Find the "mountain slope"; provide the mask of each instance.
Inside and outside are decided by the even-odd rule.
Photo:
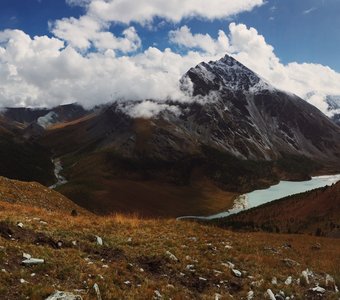
[[[214,222],[222,226],[241,229],[274,231],[288,233],[292,232],[297,233],[305,233],[340,238],[340,182],[329,187],[326,187],[310,191],[271,202],[266,204]]]
[[[271,86],[253,72],[228,55],[216,62],[203,63],[189,70],[182,80],[184,83],[188,77],[193,84],[190,91],[195,97],[214,98],[213,102],[204,105],[201,112],[194,111],[189,112],[187,118],[194,124],[197,129],[207,125],[205,120],[209,120],[211,124],[208,128],[207,136],[209,142],[238,156],[248,159],[275,159],[281,156],[281,152],[312,157],[318,159],[338,161],[340,146],[340,128],[333,124],[329,119],[313,106],[296,96],[277,90]]]
[[[73,200],[89,209],[104,213],[119,211],[152,215],[175,216],[197,213],[212,213],[229,208],[236,193],[242,193],[277,182],[281,179],[306,179],[312,174],[340,172],[340,128],[315,108],[296,96],[276,90],[253,72],[227,55],[219,61],[200,64],[186,73],[181,80],[182,87],[193,99],[185,102],[167,101],[168,105],[177,110],[165,110],[148,119],[130,117],[128,110],[139,102],[116,103],[91,113],[80,119],[50,127],[38,141],[62,159],[65,175],[69,182],[58,189]],[[216,200],[225,197],[225,201]]]
[[[44,108],[37,108],[33,109],[29,108],[5,108],[1,114],[6,118],[11,121],[15,122],[20,123],[24,126],[34,123],[38,124],[42,127],[46,127],[54,123],[58,123],[67,121],[71,121],[82,117],[88,113],[83,107],[77,104],[69,104],[65,105],[61,105],[50,109]]]
[[[86,215],[89,215],[89,213],[80,207],[75,204],[64,196],[60,194],[55,191],[45,187],[38,183],[34,182],[23,182],[9,179],[4,177],[0,177],[0,201],[15,204],[29,206],[38,208],[42,208],[49,211],[56,211],[63,212],[69,214],[75,210],[79,213]]]
[[[56,206],[53,211],[35,207],[33,203],[28,204],[3,202],[0,198],[0,285],[1,299],[45,299],[59,290],[82,296],[84,300],[97,299],[94,284],[98,286],[102,299],[247,299],[248,295],[253,295],[253,299],[269,299],[268,288],[278,297],[288,297],[296,299],[338,299],[339,295],[335,290],[340,284],[339,256],[340,240],[309,236],[260,233],[238,233],[211,226],[205,226],[192,222],[169,220],[141,220],[137,218],[119,215],[107,217],[81,214],[77,216],[73,216]],[[44,260],[41,264],[25,265],[23,255]],[[44,188],[40,197],[49,199],[53,192],[44,194]],[[26,190],[22,190],[22,197],[30,198],[31,194]],[[103,244],[98,243],[99,236]]]
[[[51,155],[50,150],[33,141],[27,141],[23,136],[24,130],[20,124],[9,120],[1,116],[0,117],[0,175],[14,179],[29,181],[38,181],[46,185],[52,184],[54,182],[53,165],[50,159]]]

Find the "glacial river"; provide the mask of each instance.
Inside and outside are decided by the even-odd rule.
[[[178,219],[204,219],[208,220],[220,218],[233,214],[240,212],[240,211],[255,207],[272,201],[288,196],[308,191],[314,189],[326,186],[329,186],[339,181],[340,181],[340,174],[336,175],[330,175],[314,177],[313,176],[311,180],[298,182],[286,181],[282,181],[278,184],[270,187],[268,189],[258,190],[240,196],[235,200],[234,207],[230,210],[209,216],[189,216],[179,217]]]
[[[67,182],[66,178],[61,175],[61,173],[63,170],[62,163],[61,165],[61,161],[58,157],[57,159],[52,159],[52,163],[54,164],[54,174],[57,181],[56,183],[49,187],[52,189],[54,189],[66,183],[68,183]]]

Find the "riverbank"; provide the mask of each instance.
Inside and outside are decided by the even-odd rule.
[[[281,181],[277,184],[270,187],[266,189],[260,190],[256,190],[250,193],[245,194],[238,197],[236,199],[233,206],[230,210],[224,211],[213,215],[207,216],[185,216],[177,218],[178,220],[187,219],[210,220],[222,218],[232,215],[247,209],[256,207],[285,197],[290,196],[333,184],[340,181],[340,173],[335,175],[331,175],[315,176],[311,180],[296,182],[298,181]]]
[[[265,231],[281,233],[291,233],[308,234],[336,238],[340,238],[340,181],[330,186],[320,187],[320,188],[286,197],[254,207],[226,217],[205,221],[219,226],[236,230],[249,231]]]

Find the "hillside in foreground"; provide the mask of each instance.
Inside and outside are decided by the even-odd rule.
[[[262,230],[274,232],[289,233],[301,233],[340,238],[340,181],[338,183],[303,193],[283,198],[248,210],[213,222],[219,225],[219,226],[245,230]]]
[[[94,285],[98,286],[102,299],[269,299],[268,289],[277,295],[276,299],[304,299],[338,299],[337,287],[340,283],[340,240],[311,236],[271,234],[267,233],[238,233],[223,229],[190,222],[170,220],[146,220],[118,215],[107,217],[80,214],[72,217],[68,209],[63,211],[56,208],[52,211],[36,207],[33,202],[25,203],[18,201],[14,203],[0,201],[0,291],[1,299],[45,299],[57,290],[69,292],[85,299],[99,299],[95,292]],[[44,260],[42,264],[24,265],[22,261],[30,257]],[[50,197],[41,195],[41,199],[48,202]]]

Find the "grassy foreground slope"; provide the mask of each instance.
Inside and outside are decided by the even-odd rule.
[[[77,216],[71,216],[68,210],[49,211],[42,208],[35,207],[33,203],[12,203],[0,201],[0,291],[1,299],[45,299],[56,290],[67,291],[79,295],[84,299],[97,299],[93,285],[98,284],[102,299],[247,299],[249,292],[253,294],[253,299],[268,299],[267,289],[271,289],[275,294],[281,291],[290,299],[335,299],[339,298],[335,285],[340,286],[340,240],[309,236],[260,233],[238,233],[219,228],[189,222],[170,220],[145,220],[120,215],[101,217],[81,213]],[[23,253],[45,260],[43,264],[32,266],[22,266]],[[318,283],[322,292],[312,291]],[[98,244],[97,235],[103,239],[103,245]],[[308,281],[301,273],[306,269]]]

